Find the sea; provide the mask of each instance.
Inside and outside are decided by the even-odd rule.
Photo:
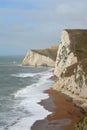
[[[44,93],[44,91],[52,87],[52,86],[54,82],[50,78],[53,74],[53,68],[47,67],[36,67],[22,66],[22,64],[21,64],[24,57],[22,56],[0,56],[0,130],[31,130],[31,126],[35,123],[35,121],[44,119],[48,114],[51,114],[51,112],[47,110],[42,106],[38,103],[42,100],[46,99],[50,96],[46,93]]]

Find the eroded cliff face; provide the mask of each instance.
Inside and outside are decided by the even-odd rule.
[[[24,65],[31,66],[47,66],[54,67],[55,65],[56,58],[58,46],[57,47],[53,47],[49,49],[41,50],[32,50],[27,53],[24,59],[22,64]],[[55,52],[55,56],[54,54]]]
[[[87,97],[87,65],[87,54],[85,53],[87,50],[86,45],[85,41],[83,44],[83,46],[82,43],[78,42],[80,40],[76,39],[80,36],[79,35],[83,36],[82,35],[84,31],[82,30],[71,30],[71,32],[67,30],[65,30],[62,32],[61,39],[61,45],[60,43],[57,55],[55,69],[54,73],[58,78],[58,80],[52,88],[67,94],[73,97],[81,98],[82,99],[86,99]],[[83,104],[79,104],[83,107],[85,107],[85,103]],[[84,34],[86,38],[87,36],[87,31]],[[79,48],[79,50],[77,49],[77,45]],[[84,37],[84,35],[81,39],[83,38],[84,41]],[[84,47],[79,47],[81,45]],[[77,43],[75,40],[78,40]],[[85,48],[84,46],[85,44]],[[86,105],[87,107],[87,104]]]
[[[63,73],[61,72],[64,72],[67,67],[73,64],[77,63],[77,58],[74,54],[70,49],[71,45],[70,44],[70,40],[69,35],[67,31],[63,31],[61,37],[61,43],[60,43],[57,55],[56,61],[54,74],[58,77],[61,77],[59,76]]]

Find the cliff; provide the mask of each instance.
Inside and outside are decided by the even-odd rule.
[[[76,130],[87,130],[87,114],[83,117],[85,118],[83,118],[76,124],[75,129]]]
[[[57,54],[58,46],[56,46],[42,50],[30,50],[26,55],[24,59],[22,64],[24,65],[31,66],[49,66],[54,67],[55,65],[56,58]]]
[[[56,61],[54,74],[58,77],[58,80],[53,87],[53,89],[60,91],[69,95],[73,97],[75,100],[80,100],[80,107],[81,105],[85,110],[87,107],[87,100],[86,102],[87,96],[87,30],[64,30],[62,33],[61,38],[61,42],[58,49]]]

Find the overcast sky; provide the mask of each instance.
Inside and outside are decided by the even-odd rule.
[[[87,27],[87,0],[40,0],[0,0],[0,55],[22,55],[26,54],[27,51],[31,49],[46,48],[54,45],[58,45],[60,40],[61,31],[64,29],[73,28],[82,28],[86,29]]]

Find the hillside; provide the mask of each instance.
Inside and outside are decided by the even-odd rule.
[[[70,38],[71,44],[70,45],[70,49],[74,54],[77,58],[78,62],[78,63],[67,68],[67,70],[65,74],[67,76],[71,76],[71,74],[73,74],[75,68],[75,66],[76,68],[79,63],[83,68],[83,70],[86,74],[87,72],[87,30],[66,30],[68,33]]]
[[[58,46],[56,46],[49,48],[45,49],[41,50],[43,49],[35,50],[31,50],[28,52],[27,53],[22,63],[23,65],[32,66],[49,66],[54,67],[55,65],[56,58],[57,54]]]
[[[66,30],[68,33],[70,38],[71,44],[71,49],[77,57],[79,59],[77,60],[82,60],[83,58],[87,58],[87,30]]]
[[[55,69],[54,74],[58,77],[58,81],[55,84],[53,88],[54,89],[58,90],[59,91],[63,91],[61,92],[65,93],[74,98],[74,100],[79,100],[83,101],[80,105],[82,107],[86,110],[87,108],[87,75],[87,30],[83,30],[79,29],[67,30],[67,29],[63,31],[61,37],[61,45],[60,43],[59,48],[57,54]]]
[[[58,46],[56,46],[49,48],[45,49],[41,50],[43,49],[37,50],[32,50],[32,51],[41,55],[43,55],[50,58],[55,61],[56,59],[57,54]]]

